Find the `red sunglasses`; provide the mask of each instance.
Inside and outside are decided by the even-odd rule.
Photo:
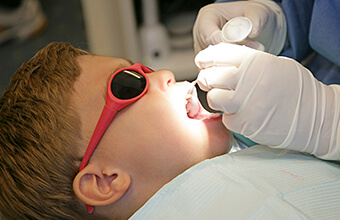
[[[106,102],[100,117],[90,141],[81,163],[79,171],[85,168],[98,144],[117,112],[121,110],[127,106],[135,102],[145,94],[147,90],[149,85],[149,80],[145,73],[150,73],[154,71],[145,66],[140,63],[136,63],[129,67],[119,70],[113,74],[109,81],[108,88],[107,86]],[[87,205],[89,213],[93,213],[93,206]]]

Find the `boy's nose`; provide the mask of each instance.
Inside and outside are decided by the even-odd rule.
[[[151,86],[157,86],[163,90],[166,91],[169,87],[171,85],[176,83],[175,77],[174,77],[173,73],[168,70],[159,70],[148,74],[147,75],[150,81]]]

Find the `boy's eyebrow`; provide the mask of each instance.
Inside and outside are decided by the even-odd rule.
[[[106,81],[108,85],[110,79],[114,73],[121,69],[125,68],[134,64],[132,61],[127,59],[126,61],[127,61],[129,65],[124,64],[126,63],[121,63],[115,68],[114,69],[110,75],[108,77]]]
[[[106,81],[106,85],[108,86],[110,80],[113,74],[119,70],[125,68],[134,64],[135,63],[130,60],[126,59],[126,61],[127,61],[129,65],[124,64],[126,63],[121,63],[115,68],[114,69],[110,75],[108,77]],[[104,99],[106,99],[106,91],[104,94]]]
[[[133,66],[134,62],[128,59],[127,60],[131,66],[132,64]]]

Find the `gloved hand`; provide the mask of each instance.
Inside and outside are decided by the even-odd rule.
[[[296,61],[283,57],[279,57],[243,46],[225,43],[216,45],[211,46],[197,54],[195,60],[196,64],[201,70],[198,77],[198,83],[202,90],[208,91],[207,98],[209,106],[214,109],[223,111],[223,123],[227,128],[248,138],[258,143],[273,147],[290,149],[313,154],[318,157],[325,159],[340,160],[340,130],[339,126],[340,110],[340,85],[327,86],[316,80],[310,72]]]
[[[248,18],[252,21],[253,27],[251,32],[248,38],[254,38],[254,41],[245,40],[239,44],[245,44],[251,47],[258,41],[262,43],[265,47],[265,51],[276,55],[280,53],[284,45],[286,37],[286,21],[283,13],[280,7],[275,2],[267,0],[250,0],[248,1],[242,1],[223,3],[218,3],[207,5],[201,9],[196,19],[193,29],[194,48],[196,53],[210,45],[214,45],[223,42],[222,34],[221,30],[224,24],[229,20],[236,17],[243,16]]]

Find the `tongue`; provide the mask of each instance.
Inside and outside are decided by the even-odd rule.
[[[188,100],[187,107],[186,105],[187,110],[187,114],[189,118],[196,119],[202,119],[209,118],[211,114],[212,113],[210,113],[204,109],[199,101],[198,97],[194,95],[192,95]]]

